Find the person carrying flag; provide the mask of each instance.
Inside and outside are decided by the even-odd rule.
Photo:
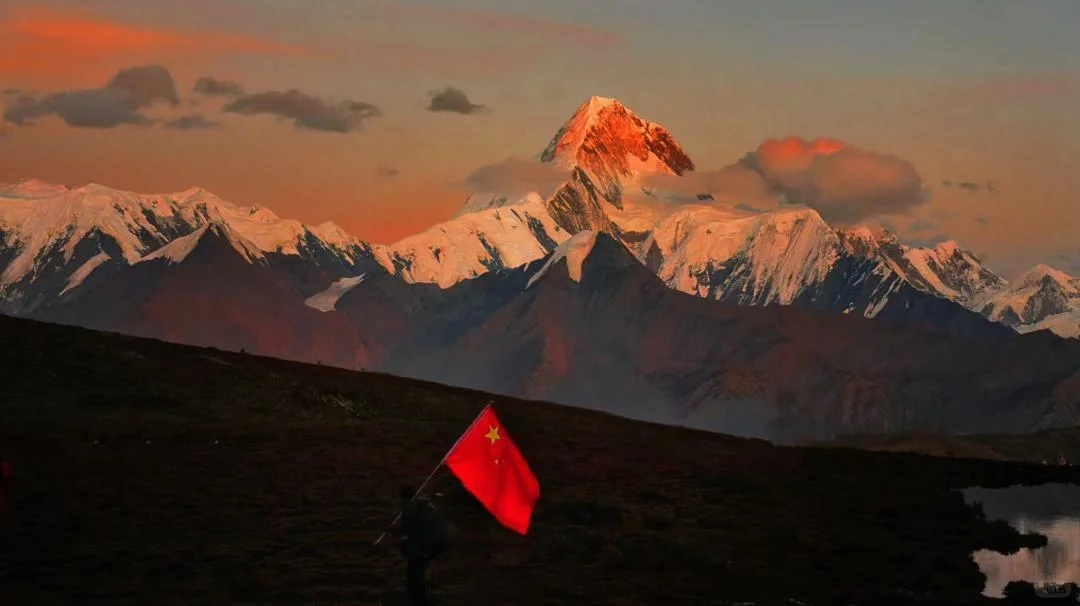
[[[447,537],[446,524],[441,514],[427,498],[417,495],[417,491],[408,485],[400,489],[402,505],[401,514],[391,529],[399,538],[402,552],[406,559],[406,583],[409,603],[415,606],[423,606],[427,604],[425,575],[428,566],[444,549]]]
[[[505,527],[521,535],[527,535],[530,529],[533,511],[540,496],[540,485],[522,454],[496,416],[489,403],[480,412],[431,473],[417,491],[408,486],[401,489],[402,510],[391,526],[391,532],[402,538],[402,550],[408,560],[407,581],[410,604],[426,604],[424,575],[431,560],[441,553],[446,541],[446,528],[441,515],[427,499],[416,498],[440,468],[445,464],[470,493]],[[384,532],[372,545],[377,546],[388,533]]]

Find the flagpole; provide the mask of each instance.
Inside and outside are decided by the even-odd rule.
[[[491,406],[490,400],[481,411],[476,416],[467,428],[461,433],[459,437],[446,453],[420,486],[409,500],[411,501],[416,498],[433,478],[451,454],[465,437],[470,433],[473,428],[483,415]],[[384,531],[373,544],[373,547],[378,545],[385,537],[388,531]],[[397,523],[403,513],[399,511],[390,525],[391,529]]]

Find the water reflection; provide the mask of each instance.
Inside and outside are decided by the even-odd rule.
[[[969,488],[962,492],[968,502],[981,502],[989,519],[1004,519],[1021,532],[1035,532],[1047,536],[1049,542],[1045,547],[1031,550],[1025,548],[1012,555],[1006,555],[986,550],[975,552],[973,558],[987,578],[983,594],[992,597],[1001,597],[1007,582],[1024,580],[1032,582],[1080,582],[1080,486],[1068,484],[1048,484],[1039,486],[1020,486],[998,489]]]

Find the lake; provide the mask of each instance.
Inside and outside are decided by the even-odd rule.
[[[986,550],[975,552],[972,557],[987,578],[983,594],[990,597],[1001,597],[1004,588],[1009,581],[1028,581],[1034,584],[1049,582],[1080,582],[1080,486],[1069,484],[1047,484],[1038,486],[1018,486],[996,489],[970,488],[962,491],[967,502],[981,502],[988,519],[1004,519],[1020,532],[1033,532],[1047,536],[1048,543],[1045,547],[1034,549],[1021,549],[1012,556]]]

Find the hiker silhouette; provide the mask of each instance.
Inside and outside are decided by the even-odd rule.
[[[426,572],[430,563],[441,554],[446,545],[447,529],[442,515],[429,499],[417,495],[415,489],[410,486],[400,488],[400,496],[402,503],[401,516],[391,529],[399,539],[402,552],[406,559],[406,586],[409,603],[415,606],[423,606],[428,604],[426,592]]]

